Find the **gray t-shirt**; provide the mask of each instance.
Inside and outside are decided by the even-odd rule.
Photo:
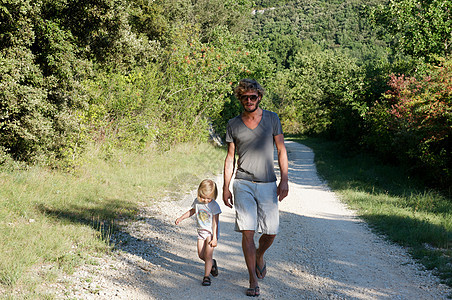
[[[197,221],[197,230],[208,230],[212,235],[212,231],[213,217],[216,215],[221,213],[221,208],[215,200],[212,201],[207,204],[201,202],[196,198],[192,204],[192,208],[195,208],[195,213]],[[219,224],[217,224],[217,235],[219,235]]]
[[[234,142],[238,156],[238,165],[235,179],[242,179],[250,181],[263,182],[272,182],[276,181],[276,177],[274,169],[274,161],[273,157],[274,149],[274,141],[273,137],[283,133],[281,124],[278,115],[272,111],[263,110],[262,119],[256,128],[252,130],[245,125],[240,115],[230,120],[227,125],[226,140],[227,143]]]

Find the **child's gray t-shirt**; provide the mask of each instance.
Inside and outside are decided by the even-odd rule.
[[[213,234],[212,229],[212,220],[213,216],[221,213],[221,209],[217,202],[214,200],[208,203],[202,203],[196,198],[192,204],[192,208],[195,208],[195,213],[197,221],[197,230],[206,230]],[[219,234],[219,224],[217,224],[217,230]]]
[[[278,135],[283,133],[281,123],[277,114],[271,111],[263,110],[262,119],[256,128],[252,130],[245,125],[240,115],[230,120],[227,127],[226,138],[226,143],[234,142],[238,156],[238,165],[235,179],[242,179],[250,181],[263,182],[272,182],[276,181],[276,177],[274,169],[274,136]]]

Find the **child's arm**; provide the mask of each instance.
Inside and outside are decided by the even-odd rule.
[[[175,224],[177,225],[182,221],[185,219],[190,217],[195,214],[195,208],[193,208],[191,209],[183,214],[183,215],[176,219]]]
[[[209,244],[210,244],[211,247],[216,247],[217,245],[217,238],[218,230],[219,218],[219,214],[217,214],[213,216],[212,221],[212,235],[213,233],[212,239]]]

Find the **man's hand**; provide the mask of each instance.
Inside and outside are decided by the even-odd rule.
[[[289,189],[288,185],[288,181],[284,181],[286,180],[280,182],[277,188],[277,193],[279,201],[282,201],[288,194]]]
[[[223,189],[223,199],[224,203],[227,207],[232,208],[233,204],[233,198],[232,193],[228,190],[230,189]]]

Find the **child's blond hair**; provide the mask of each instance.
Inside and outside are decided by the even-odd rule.
[[[198,188],[198,200],[202,201],[201,200],[201,198],[208,199],[206,198],[215,200],[217,198],[218,192],[216,183],[212,180],[208,179],[204,179],[200,184]]]

